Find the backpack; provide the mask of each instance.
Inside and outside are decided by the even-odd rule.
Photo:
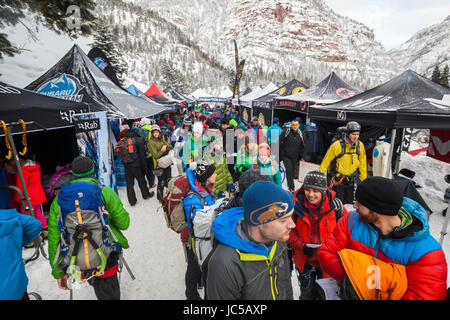
[[[121,248],[110,239],[108,232],[113,236],[115,241],[117,241],[108,223],[107,212],[103,210],[102,199],[102,187],[95,183],[78,181],[66,184],[62,187],[58,196],[58,204],[60,211],[58,218],[58,227],[61,237],[60,247],[59,249],[63,257],[59,264],[63,267],[68,267],[69,272],[75,280],[82,282],[81,278],[89,279],[94,276],[98,276],[103,275],[106,267],[106,262],[111,252],[120,252]],[[59,255],[58,253],[55,258],[55,263]]]
[[[214,205],[205,207],[201,209],[196,210],[195,215],[190,215],[190,221],[192,228],[192,233],[191,231],[193,249],[198,263],[201,269],[203,264],[215,246],[215,241],[214,234],[211,228],[216,217],[224,210],[220,210],[231,199],[222,198],[215,201]]]
[[[129,163],[130,163],[137,160],[138,158],[136,147],[136,144],[134,139],[129,137],[124,137],[119,141],[114,149],[114,151],[118,153],[119,156],[124,164]]]
[[[183,174],[170,179],[163,198],[163,204],[162,204],[166,221],[167,227],[178,233],[180,233],[184,228],[188,226],[186,221],[184,209],[183,204],[183,200],[187,194],[191,191],[189,181],[186,175]]]
[[[356,154],[359,158],[360,152],[360,143],[361,142],[357,141],[356,148],[355,152],[346,152],[346,143],[343,139],[339,139],[340,144],[341,148],[341,153],[332,160],[330,164],[329,171],[331,177],[333,177],[338,173],[336,164],[337,160],[341,158],[346,154]]]

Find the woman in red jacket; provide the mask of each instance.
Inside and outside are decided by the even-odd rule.
[[[404,196],[401,190],[393,180],[380,177],[370,177],[363,181],[356,190],[354,207],[357,211],[352,211],[338,222],[333,232],[318,251],[318,258],[322,270],[341,283],[347,276],[338,253],[345,249],[350,249],[367,254],[386,262],[399,264],[405,266],[407,277],[407,289],[402,298],[406,300],[438,300],[445,299],[447,287],[447,263],[441,245],[430,235],[427,213],[418,203]],[[360,272],[367,272],[367,270],[360,270]],[[341,289],[345,288],[344,284]]]
[[[294,204],[294,213],[293,218],[296,223],[296,228],[292,230],[290,234],[289,243],[293,251],[293,258],[301,291],[300,300],[314,300],[319,299],[319,295],[316,289],[315,280],[325,277],[319,265],[317,257],[317,250],[334,228],[338,219],[341,217],[343,212],[347,213],[340,200],[335,197],[335,192],[327,188],[327,182],[326,175],[319,171],[311,171],[305,176],[303,186],[295,193]]]

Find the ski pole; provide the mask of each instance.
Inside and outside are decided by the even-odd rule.
[[[440,233],[441,234],[439,242],[440,245],[442,246],[444,238],[445,237],[447,233],[447,229],[449,221],[450,211],[450,191],[447,187],[444,197],[448,202],[447,212],[445,218],[444,223],[442,229]],[[445,181],[448,183],[450,183],[450,175],[448,175],[445,177]]]
[[[131,280],[135,280],[135,277],[126,261],[125,260],[123,256],[123,254],[121,254],[119,259],[120,259],[130,275],[130,277],[133,279]]]

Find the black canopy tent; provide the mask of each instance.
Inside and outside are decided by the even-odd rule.
[[[162,90],[168,96],[176,100],[177,100],[181,101],[185,103],[187,107],[191,107],[195,106],[196,102],[195,100],[191,99],[177,90],[178,89],[171,87],[173,86],[170,86]]]
[[[327,77],[317,84],[310,88],[300,93],[291,95],[281,98],[275,98],[273,102],[273,107],[277,109],[293,111],[308,115],[309,111],[308,110],[310,105],[327,105],[351,97],[360,92],[360,91],[352,87],[337,76],[335,72],[331,72]]]
[[[274,115],[273,104],[274,98],[288,96],[300,92],[305,91],[308,87],[300,81],[293,79],[277,89],[277,90],[271,93],[265,95],[252,101],[253,115],[257,115],[260,119],[262,116],[264,120],[264,124],[270,126],[272,123]]]
[[[34,155],[36,160],[40,163],[42,172],[44,174],[52,172],[57,165],[63,165],[71,161],[78,153],[73,117],[74,115],[91,111],[88,104],[51,97],[39,94],[32,91],[20,88],[0,82],[0,120],[3,120],[8,126],[8,131],[12,134],[16,146],[19,151],[23,149],[22,138],[23,131],[21,126],[16,122],[20,119],[24,120],[26,127],[26,139],[28,152],[24,156]],[[6,143],[0,143],[0,153],[1,157],[7,154]],[[3,128],[1,129],[0,136],[4,136]]]
[[[91,112],[103,111],[107,111],[109,118],[124,118],[133,119],[157,114],[166,110],[166,107],[152,101],[146,101],[131,94],[122,88],[113,83],[87,55],[75,44],[64,57],[63,57],[50,69],[46,73],[30,84],[25,88],[42,94],[74,101],[83,102],[89,104]]]
[[[323,106],[310,106],[309,113],[311,119],[342,122],[357,121],[363,125],[376,126],[387,128],[415,128],[438,129],[448,129],[450,125],[450,88],[437,84],[411,70],[408,70],[389,81],[374,88],[349,98],[335,103]]]
[[[392,129],[390,156],[390,161],[395,177],[398,172],[402,148],[401,147],[405,128],[446,129],[450,129],[450,88],[435,83],[411,70],[407,70],[389,81],[374,88],[342,101],[324,106],[310,106],[309,115],[312,120],[339,122],[343,125],[349,121],[358,121],[363,127],[370,126],[388,129]]]
[[[29,90],[19,88],[0,81],[0,119],[8,123],[17,122],[18,118],[24,120],[27,124],[27,132],[49,130],[62,128],[73,127],[73,115],[80,113],[90,112],[89,104],[55,98],[39,94]],[[23,132],[20,126],[13,126],[11,133],[15,134]],[[0,135],[5,135],[2,131]]]

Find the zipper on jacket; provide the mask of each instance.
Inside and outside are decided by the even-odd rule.
[[[275,299],[276,301],[276,296],[274,291],[274,287],[277,292],[279,291],[277,290],[274,284],[274,280],[273,275],[271,264],[269,259],[267,259],[266,262],[268,266],[269,270],[269,275],[271,290],[272,296],[274,301]],[[278,296],[278,293],[277,294]]]
[[[375,244],[375,251],[374,256],[376,259],[379,251],[379,247],[380,237],[377,231],[377,240]]]

